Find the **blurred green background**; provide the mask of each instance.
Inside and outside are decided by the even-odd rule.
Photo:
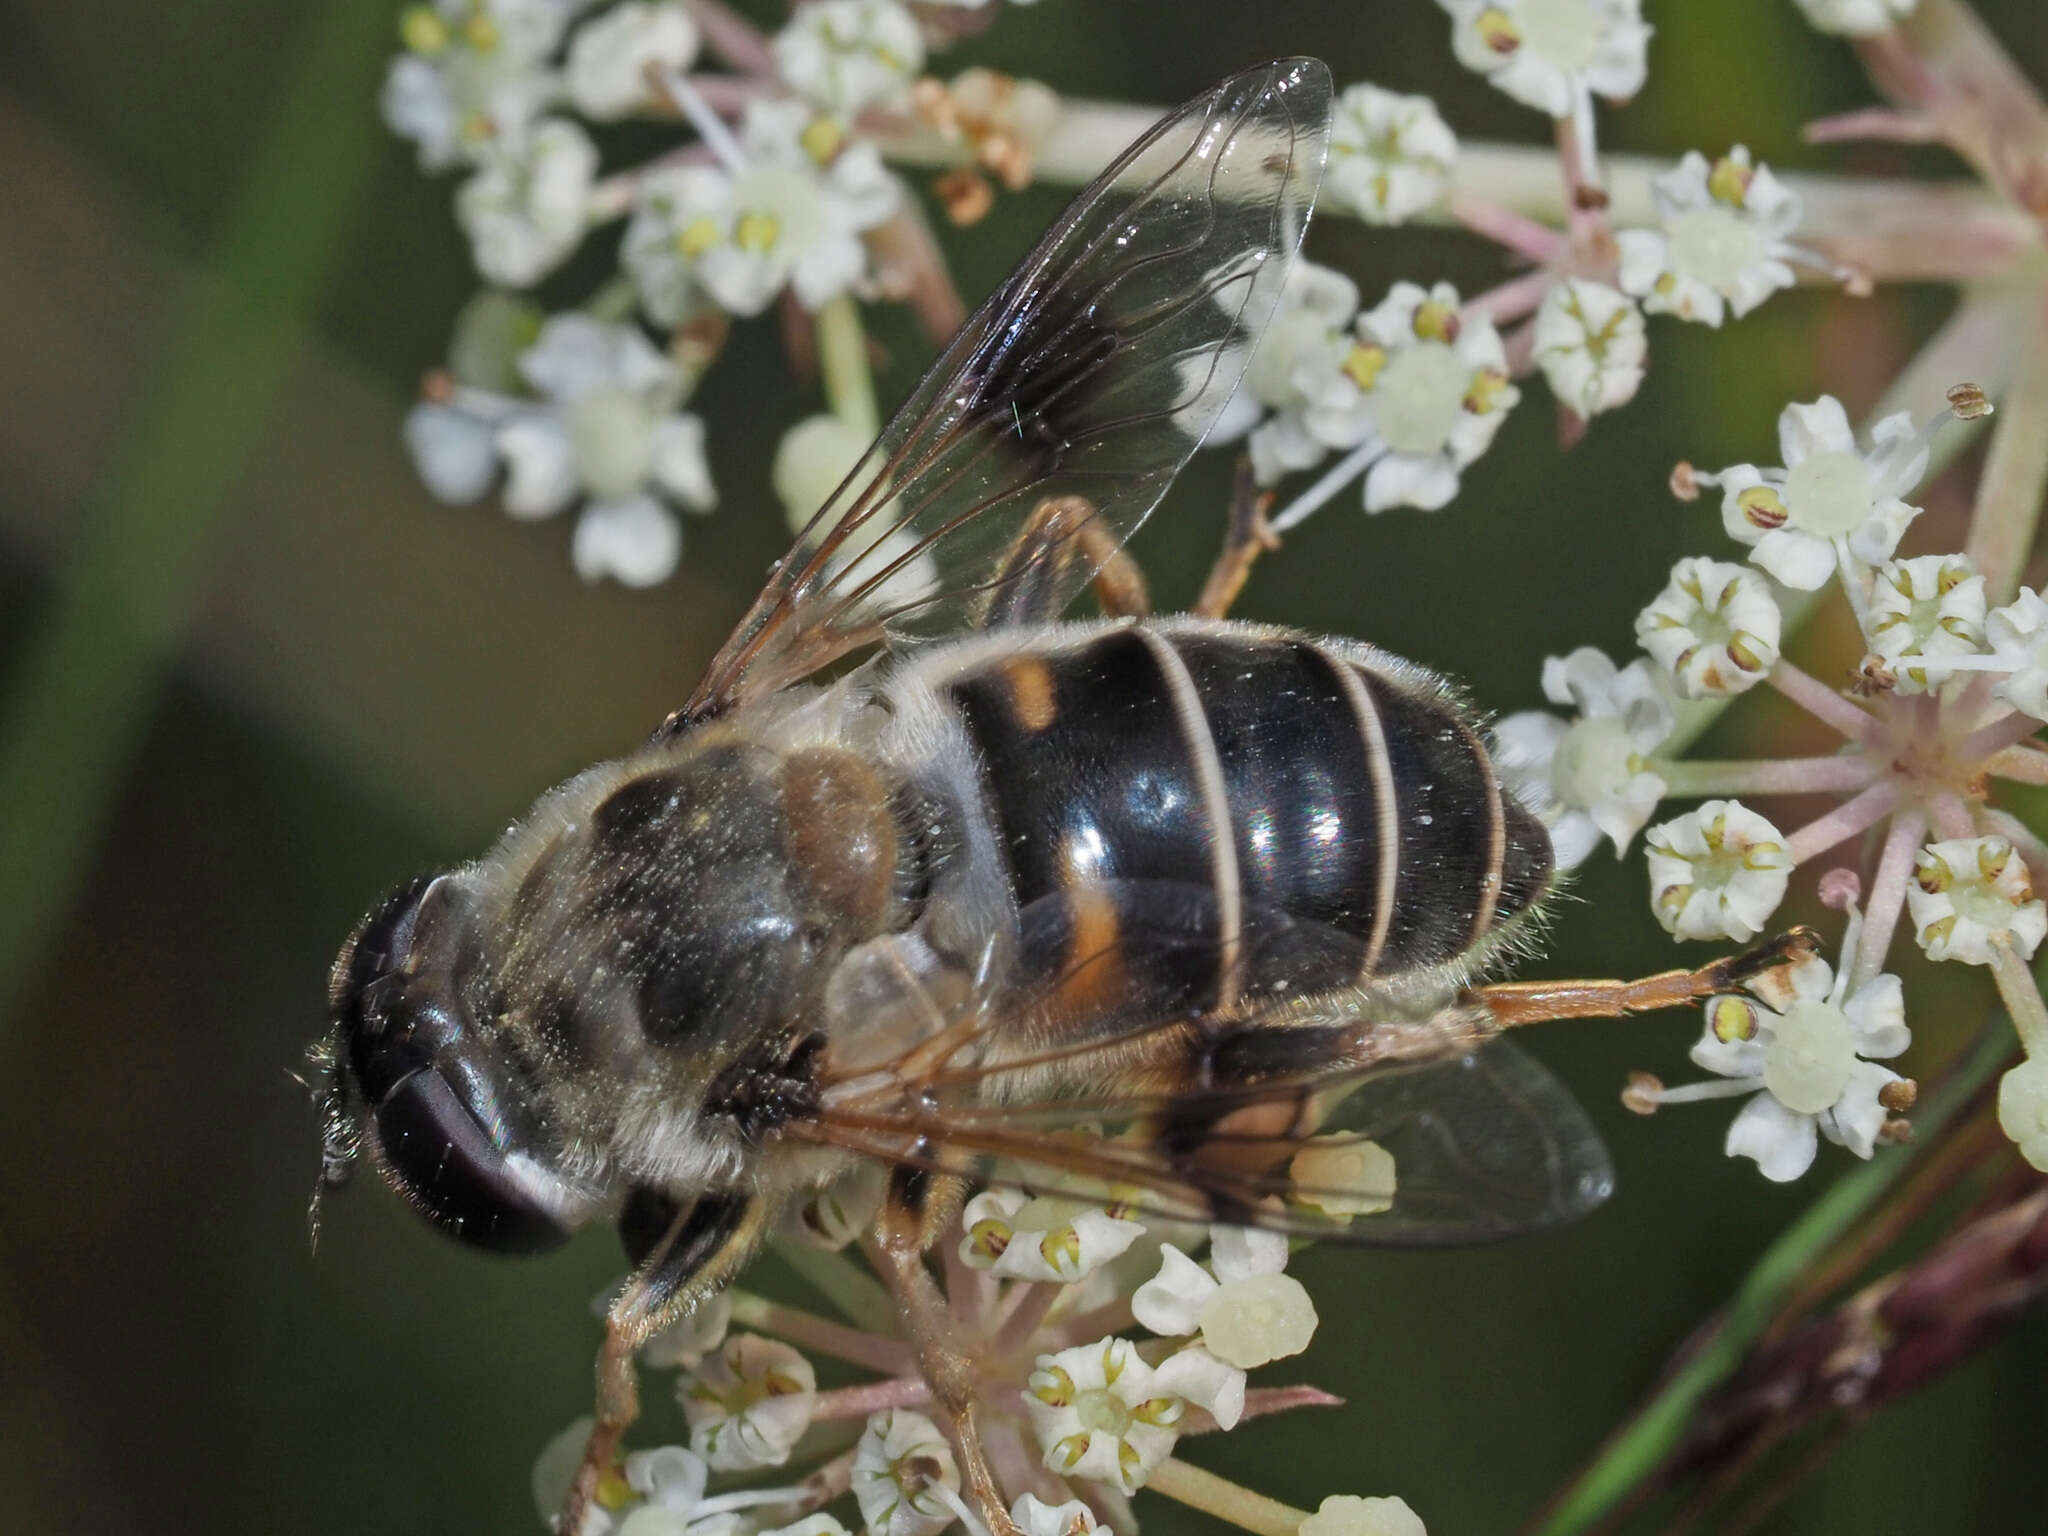
[[[477,850],[552,781],[634,744],[682,695],[785,537],[766,477],[776,434],[818,399],[783,363],[772,323],[746,325],[698,398],[722,495],[672,584],[647,594],[581,586],[568,566],[568,521],[530,526],[430,502],[400,452],[398,422],[473,284],[445,182],[426,180],[374,110],[398,8],[381,0],[5,0],[0,5],[0,587],[1,845],[19,950],[0,965],[0,1530],[88,1532],[533,1532],[527,1470],[537,1447],[588,1404],[593,1296],[622,1263],[602,1229],[543,1263],[496,1262],[444,1243],[375,1187],[337,1201],[316,1259],[302,1225],[316,1158],[312,1118],[286,1073],[320,1025],[326,968],[352,921],[388,884]],[[1614,1097],[1628,1067],[1682,1074],[1690,1022],[1674,1018],[1539,1041],[1609,1127],[1622,1178],[1615,1202],[1579,1229],[1498,1251],[1403,1257],[1321,1251],[1299,1261],[1326,1318],[1309,1373],[1351,1407],[1249,1426],[1195,1458],[1309,1507],[1330,1491],[1401,1492],[1440,1536],[1514,1529],[1573,1470],[1771,1237],[1847,1160],[1830,1148],[1806,1185],[1782,1191],[1719,1155],[1723,1110],[1629,1119]],[[1779,407],[1830,389],[1863,410],[1951,302],[1932,288],[1860,302],[1803,290],[1722,333],[1656,321],[1651,374],[1637,402],[1564,457],[1539,384],[1447,514],[1364,520],[1342,502],[1260,565],[1241,612],[1366,637],[1466,678],[1492,708],[1535,704],[1540,658],[1585,642],[1628,655],[1631,618],[1680,554],[1723,549],[1712,504],[1680,507],[1663,490],[1671,463],[1769,459]],[[1432,93],[1464,136],[1534,140],[1545,126],[1451,62],[1446,19],[1430,0],[1042,0],[940,61],[1037,75],[1064,92],[1167,104],[1260,57],[1320,53],[1339,77]],[[1861,1430],[1766,1525],[1784,1533],[2038,1530],[2048,1499],[2048,1322],[2037,1315],[1989,1352]],[[1953,172],[1933,153],[1802,147],[1799,123],[1870,99],[1850,51],[1806,29],[1788,0],[1652,3],[1651,84],[1634,105],[1601,114],[1608,147],[1666,155],[1743,140],[1776,165]],[[1673,963],[1643,899],[1641,866],[1596,857],[1563,912],[1545,974],[1634,971]],[[1397,275],[1485,287],[1504,270],[1492,249],[1435,231],[1378,234],[1328,219],[1310,245],[1376,296]],[[1205,457],[1140,542],[1160,592],[1185,601],[1212,553],[1229,465]],[[978,299],[1064,201],[1045,187],[948,239],[962,289]],[[2048,78],[2048,24],[2038,0],[1985,0],[1981,9],[2036,80]],[[1928,1057],[1965,1032],[1981,1002],[1908,976]],[[881,318],[884,401],[905,392],[929,354],[906,324]],[[1951,547],[1967,494],[1949,482],[1908,548]],[[48,601],[83,561],[81,623],[51,639]],[[1784,728],[1759,706],[1721,727],[1715,756]],[[37,693],[21,677],[53,645],[79,664]],[[1195,1529],[1197,1517],[1154,1500],[1151,1530]]]

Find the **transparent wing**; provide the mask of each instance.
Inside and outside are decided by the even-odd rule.
[[[1255,994],[1221,1007],[1203,1001],[1218,972],[1213,923],[1191,888],[1116,887],[1083,898],[1084,907],[1117,896],[1117,922],[1069,925],[1076,941],[1093,928],[1113,934],[1107,945],[1070,944],[1059,967],[1005,985],[993,1001],[965,999],[949,1008],[899,967],[900,995],[869,989],[877,1014],[928,1022],[879,1053],[858,1039],[828,1044],[817,1114],[798,1133],[888,1161],[1140,1207],[1171,1218],[1226,1221],[1380,1245],[1427,1245],[1487,1240],[1565,1222],[1595,1207],[1611,1189],[1611,1170],[1599,1137],[1571,1095],[1531,1056],[1497,1039],[1484,1011],[1454,1002],[1419,1018],[1366,987],[1331,983],[1359,973],[1360,941],[1325,925],[1254,912],[1241,968]]]
[[[935,635],[996,621],[1055,615],[1149,513],[1225,407],[1277,302],[1321,177],[1330,121],[1330,77],[1318,60],[1279,61],[1229,78],[1164,119],[1086,188],[998,292],[977,311],[862,460],[814,518],[713,663],[680,718],[701,719],[873,643]]]

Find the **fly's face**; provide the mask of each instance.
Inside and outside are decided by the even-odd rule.
[[[389,1184],[433,1221],[465,1242],[501,1252],[539,1252],[561,1243],[592,1201],[553,1164],[558,1150],[535,1112],[531,1079],[494,1036],[484,1001],[488,995],[471,891],[460,874],[446,874],[405,885],[364,921],[337,961],[329,988],[333,1023],[327,1182],[332,1182],[357,1138]]]

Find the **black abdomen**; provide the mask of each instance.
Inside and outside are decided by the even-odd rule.
[[[1290,989],[1306,991],[1452,963],[1544,890],[1551,868],[1547,832],[1502,789],[1479,737],[1451,700],[1311,641],[1206,625],[1127,626],[1006,656],[944,683],[982,759],[985,794],[1023,916],[1026,961],[1072,963],[1088,943],[1157,974],[1152,988],[1201,1005]]]

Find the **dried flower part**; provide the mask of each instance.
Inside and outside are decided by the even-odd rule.
[[[1633,398],[1644,376],[1647,345],[1644,317],[1631,297],[1605,284],[1582,278],[1567,278],[1549,288],[1537,313],[1534,333],[1535,357],[1559,402],[1584,418],[1618,407]]]
[[[925,44],[915,16],[896,0],[818,0],[799,8],[772,44],[783,83],[824,111],[849,118],[871,105],[901,97],[924,66]]]
[[[809,1362],[790,1345],[758,1335],[742,1334],[729,1339],[718,1352],[707,1357],[679,1382],[678,1395],[691,1431],[691,1448],[715,1470],[731,1470],[782,1465],[809,1424],[815,1405],[815,1374]]]
[[[915,105],[920,114],[946,137],[964,142],[973,152],[976,164],[996,176],[1008,190],[1020,190],[1031,182],[1036,154],[1064,117],[1059,97],[1045,84],[978,67],[961,72],[949,85],[929,78],[918,83]]]
[[[1738,695],[1762,680],[1778,659],[1782,628],[1781,613],[1765,579],[1743,567],[1700,557],[1678,561],[1666,588],[1636,619],[1637,640],[1672,680],[1680,698]]]
[[[954,1521],[960,1479],[951,1446],[937,1426],[926,1416],[902,1409],[872,1414],[856,1446],[851,1485],[870,1536],[929,1536]]]
[[[1324,1499],[1315,1513],[1304,1519],[1298,1527],[1298,1536],[1427,1536],[1425,1525],[1405,1501],[1397,1497],[1361,1497],[1350,1495],[1335,1495]]]
[[[1652,29],[1641,20],[1640,0],[1439,0],[1452,19],[1454,49],[1459,60],[1512,98],[1558,119],[1571,117],[1588,93],[1616,101],[1626,100],[1640,90],[1647,72],[1647,48]]]
[[[2030,959],[2048,929],[2048,905],[2035,898],[2026,864],[2005,837],[1987,836],[1929,843],[1920,853],[1906,895],[1918,942],[1931,959],[1982,965],[1992,964],[1994,941],[2007,941],[2023,959]]]
[[[1655,178],[1653,189],[1659,216],[1659,228],[1624,230],[1618,236],[1621,288],[1641,299],[1646,309],[1718,327],[1729,313],[1740,319],[1772,294],[1796,283],[1792,263],[1800,254],[1789,238],[1804,217],[1801,202],[1764,166],[1755,164],[1744,146],[1737,145],[1716,162],[1690,151],[1673,170]]]
[[[582,116],[599,121],[622,119],[650,104],[649,71],[682,71],[696,58],[701,39],[695,22],[681,0],[647,3],[643,0],[626,0],[580,24],[570,43],[564,77],[570,99]]]
[[[1998,1115],[2001,1129],[2015,1144],[2026,1161],[2037,1170],[2048,1172],[2048,1061],[2035,1059],[2026,1061],[2008,1071],[2001,1080],[1998,1097]]]
[[[1575,706],[1579,717],[1571,722],[1543,712],[1516,713],[1495,724],[1495,756],[1505,784],[1549,829],[1560,868],[1581,864],[1604,835],[1613,841],[1618,857],[1648,820],[1665,791],[1665,781],[1648,768],[1647,759],[1670,734],[1676,719],[1667,690],[1648,661],[1639,660],[1620,670],[1596,648],[1584,647],[1563,658],[1546,658],[1543,671],[1543,691],[1553,702]]]
[[[1886,417],[1874,426],[1870,449],[1860,449],[1841,403],[1829,395],[1814,402],[1788,406],[1778,420],[1783,468],[1736,465],[1713,477],[1723,489],[1723,524],[1730,536],[1753,547],[1752,561],[1789,587],[1812,591],[1826,583],[1844,557],[1875,566],[1889,559],[1919,509],[1900,498],[1920,480],[1927,462],[1927,445],[1905,412]]]
[[[1371,224],[1399,224],[1442,200],[1455,168],[1458,143],[1429,97],[1394,93],[1370,84],[1358,84],[1343,90],[1336,103],[1321,197],[1327,202],[1350,210]]]
[[[1674,938],[1750,940],[1758,935],[1785,895],[1792,865],[1783,834],[1765,818],[1734,800],[1711,800],[1685,815],[1650,829],[1646,836],[1653,912]]]
[[[1869,37],[1888,30],[1913,12],[1918,0],[1794,0],[1807,20],[1819,31],[1853,37]]]

